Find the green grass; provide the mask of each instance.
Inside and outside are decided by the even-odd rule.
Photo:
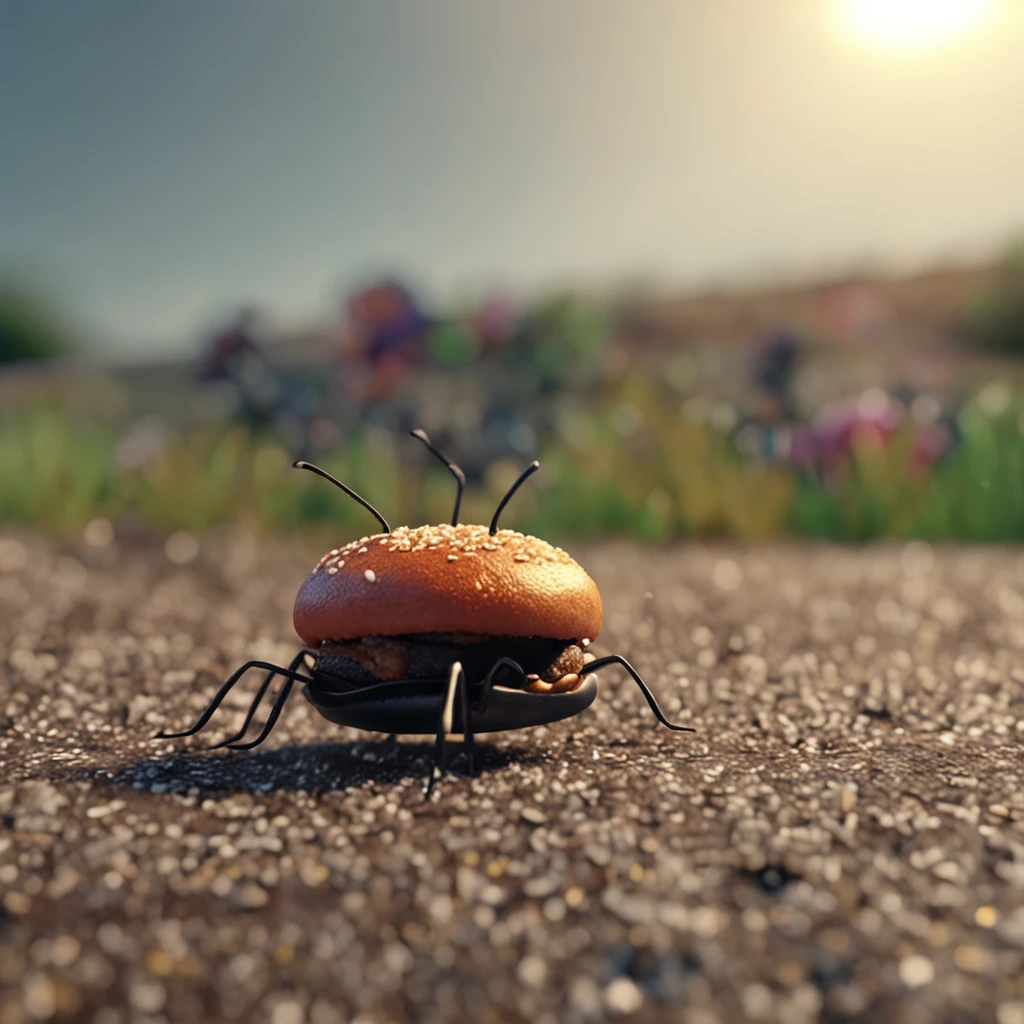
[[[737,455],[728,439],[707,425],[691,422],[653,394],[632,396],[630,417],[616,416],[612,400],[589,413],[575,413],[560,439],[541,453],[542,471],[515,497],[502,522],[550,539],[623,535],[654,542],[680,537],[727,536],[754,543],[786,534],[857,542],[883,538],[1012,542],[1024,539],[1024,396],[988,390],[960,412],[961,446],[934,469],[913,466],[911,436],[899,433],[885,448],[858,449],[828,487],[789,468],[748,464]],[[302,531],[339,537],[377,530],[371,515],[321,479],[292,469],[286,451],[275,439],[230,426],[209,427],[175,438],[141,464],[126,469],[119,464],[117,438],[110,430],[75,422],[53,409],[39,409],[29,416],[0,423],[0,522],[30,525],[71,537],[95,517],[136,516],[160,531],[200,531],[231,522],[258,531]],[[375,503],[394,525],[448,519],[454,485],[443,469],[412,455],[406,442],[368,429],[322,459],[323,466]],[[484,522],[522,466],[505,460],[492,467],[483,486],[468,492],[462,520]]]
[[[74,530],[98,515],[116,515],[125,509],[124,481],[116,471],[115,448],[112,436],[101,429],[71,424],[53,412],[40,410],[27,420],[10,422],[0,426],[0,521],[30,523],[62,534]]]

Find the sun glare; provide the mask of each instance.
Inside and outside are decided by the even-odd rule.
[[[916,49],[939,43],[968,30],[982,18],[990,4],[990,0],[844,0],[849,26],[869,43],[890,49],[905,50]]]

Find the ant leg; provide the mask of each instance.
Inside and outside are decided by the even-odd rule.
[[[241,728],[232,736],[217,744],[210,747],[211,750],[227,747],[241,740],[245,735],[273,679],[279,672],[272,670],[266,675],[249,708]],[[288,671],[295,672],[304,661],[310,651],[303,649],[296,656],[288,666]]]
[[[525,672],[521,666],[511,658],[502,657],[492,666],[484,680],[480,695],[474,705],[473,710],[475,714],[480,715],[486,710],[490,695],[495,683],[494,681],[499,669],[506,666],[512,669],[521,677],[521,682],[525,684]]]
[[[219,689],[210,703],[191,728],[183,732],[173,733],[159,732],[153,739],[160,739],[183,738],[194,734],[202,729],[222,702],[230,690],[247,671],[252,668],[260,668],[272,671],[276,674],[287,676],[292,680],[298,679],[304,682],[310,682],[311,678],[266,662],[253,660],[246,663],[237,669]]]
[[[257,739],[248,743],[236,743],[229,745],[228,749],[237,750],[249,750],[261,744],[271,732],[279,717],[295,681],[295,677],[289,677],[283,686],[273,706],[265,726]]]
[[[640,689],[658,720],[669,729],[676,731],[696,732],[693,728],[671,723],[662,712],[653,694],[636,671],[625,659],[618,655],[610,655],[588,663],[578,672],[582,676],[595,672],[608,665],[617,663],[627,670]]]
[[[463,673],[458,687],[460,699],[460,709],[463,729],[464,751],[468,764],[468,773],[469,777],[474,777],[474,743],[467,681]]]
[[[462,666],[460,662],[454,662],[451,667],[444,700],[441,707],[438,723],[434,760],[425,790],[425,795],[429,797],[437,778],[443,773],[446,738],[451,732],[453,724],[454,701],[460,678],[464,684],[465,676]]]
[[[525,683],[525,672],[518,663],[507,657],[502,657],[492,666],[483,682],[481,692],[477,700],[470,706],[468,687],[463,680],[461,708],[464,727],[464,742],[468,765],[468,772],[471,777],[475,775],[474,765],[475,741],[472,726],[472,716],[482,714],[486,709],[498,670],[504,667],[509,667],[518,673]]]

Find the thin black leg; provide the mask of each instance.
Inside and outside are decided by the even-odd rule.
[[[462,673],[458,686],[460,701],[460,709],[463,727],[464,749],[468,764],[468,773],[471,778],[474,774],[474,741],[469,700],[468,687],[464,673]]]
[[[517,662],[507,657],[501,657],[492,667],[485,678],[479,695],[473,706],[474,714],[481,715],[486,710],[492,690],[495,684],[495,678],[500,668],[507,667],[512,669],[521,677],[521,682],[525,684],[525,671]]]
[[[182,738],[195,734],[203,728],[229,692],[245,672],[253,668],[261,668],[295,679],[299,679],[305,682],[311,682],[310,677],[301,675],[293,671],[279,667],[267,662],[253,660],[246,663],[237,669],[221,686],[207,707],[191,728],[183,732],[173,733],[160,732],[153,738],[158,739]]]
[[[208,749],[218,749],[226,747],[241,740],[245,735],[274,677],[279,674],[276,670],[271,670],[264,678],[248,710],[244,721],[241,727],[235,734],[219,743],[212,746]],[[298,668],[303,662],[308,652],[305,648],[297,654],[288,667],[288,671],[295,672]]]
[[[228,749],[237,750],[249,750],[259,745],[269,736],[281,713],[295,681],[294,677],[287,679],[276,700],[266,723],[261,733],[255,740],[248,743],[241,743],[231,744]]]
[[[640,689],[658,720],[669,729],[676,731],[696,732],[695,729],[670,722],[662,712],[653,694],[643,680],[636,671],[625,659],[618,655],[611,655],[596,660],[587,664],[578,672],[582,676],[590,674],[608,665],[617,663],[627,670]]]
[[[429,797],[437,779],[443,772],[447,735],[452,731],[455,696],[460,679],[464,681],[465,675],[460,662],[454,662],[451,667],[449,678],[439,715],[436,739],[434,760],[424,792]]]

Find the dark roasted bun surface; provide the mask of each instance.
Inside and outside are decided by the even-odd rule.
[[[568,554],[542,540],[505,529],[491,537],[485,525],[398,527],[392,533],[369,536],[326,554],[302,584],[294,606],[294,628],[307,646],[316,649],[324,642],[421,633],[469,633],[576,640],[596,638],[602,626],[602,604],[596,584]]]

